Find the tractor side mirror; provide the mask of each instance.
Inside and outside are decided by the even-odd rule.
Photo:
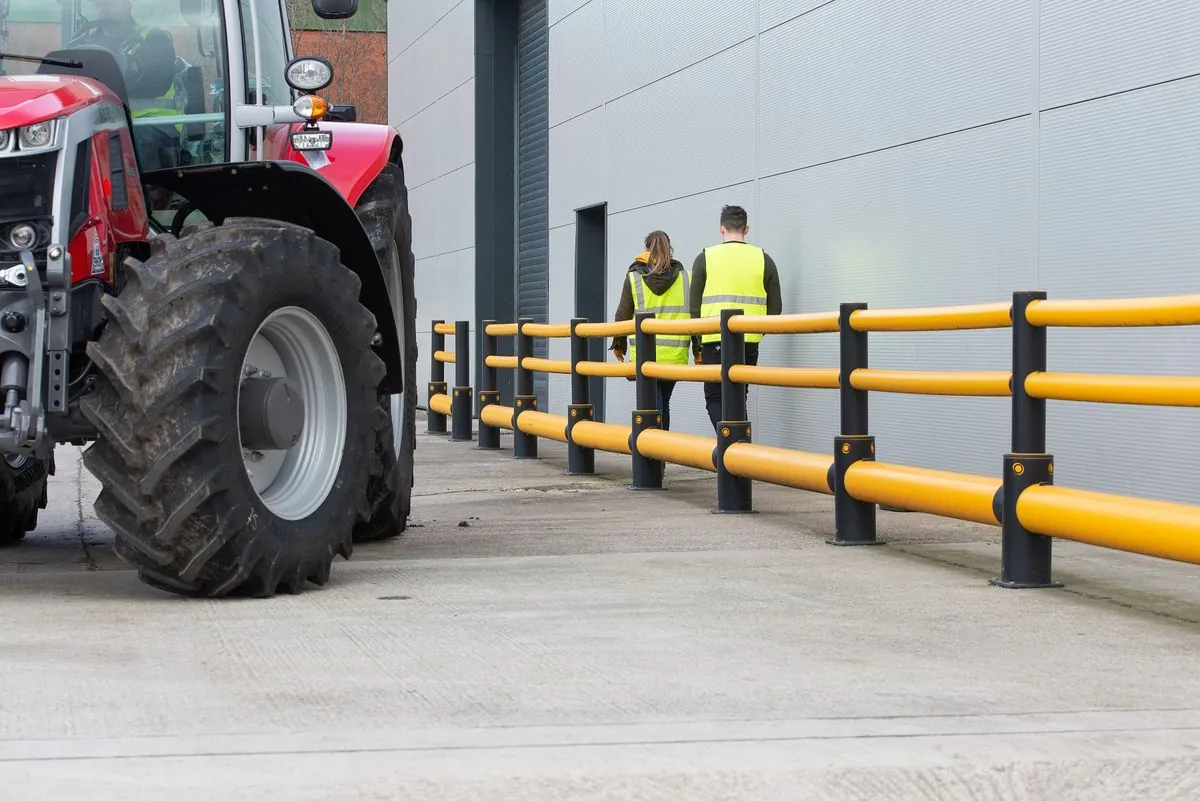
[[[344,105],[332,104],[324,119],[327,121],[334,122],[357,122],[357,110],[355,105]]]
[[[350,18],[354,16],[358,9],[358,0],[312,0],[312,7],[314,12],[319,18],[333,20]]]

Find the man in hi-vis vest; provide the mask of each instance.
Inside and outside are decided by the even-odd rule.
[[[745,241],[749,229],[747,212],[741,206],[727,206],[722,209],[720,223],[721,244],[705,248],[696,258],[691,274],[690,311],[692,317],[719,317],[722,309],[741,309],[746,314],[781,314],[782,304],[778,271],[773,259],[760,248]],[[704,382],[704,393],[708,415],[715,429],[719,429],[721,414],[721,384],[717,382]],[[707,334],[699,337],[702,364],[721,364],[720,334]],[[761,334],[746,334],[745,338],[746,364],[757,364]]]

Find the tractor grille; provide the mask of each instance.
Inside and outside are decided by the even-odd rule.
[[[19,258],[18,252],[12,248],[8,240],[8,231],[15,223],[31,223],[39,233],[38,242],[34,250],[35,257],[41,260],[50,237],[53,209],[54,181],[57,151],[30,155],[5,158],[0,162],[0,266],[14,262]]]

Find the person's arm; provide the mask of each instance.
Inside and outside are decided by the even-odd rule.
[[[622,293],[614,317],[615,323],[632,319],[633,309],[633,299],[628,274],[622,280]],[[622,355],[628,351],[626,336],[615,336],[609,350]]]
[[[764,287],[766,294],[767,315],[780,315],[782,310],[782,302],[780,282],[777,267],[771,256],[764,254],[765,261],[764,278]]]
[[[706,262],[705,253],[702,249],[694,261],[690,277],[690,290],[689,307],[692,318],[700,318],[706,278]],[[692,348],[696,363],[700,363],[701,341],[700,336],[691,336]]]

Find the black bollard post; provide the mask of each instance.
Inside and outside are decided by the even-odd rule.
[[[663,464],[641,454],[637,447],[638,434],[647,429],[661,427],[661,412],[658,408],[657,391],[657,380],[644,374],[644,363],[655,361],[656,349],[656,336],[643,330],[644,321],[655,318],[654,313],[644,312],[635,315],[635,340],[636,360],[635,386],[636,400],[635,409],[632,413],[632,433],[630,439],[630,446],[632,457],[632,477],[631,490],[662,490]]]
[[[717,472],[717,513],[747,513],[752,511],[752,483],[750,479],[737,476],[725,469],[724,456],[727,449],[736,442],[749,442],[751,438],[751,426],[748,416],[745,387],[731,380],[729,371],[733,366],[745,363],[745,335],[730,331],[729,322],[733,316],[744,313],[741,309],[726,309],[721,311],[721,403],[722,415],[714,460]]]
[[[850,377],[854,370],[868,368],[868,348],[867,333],[854,330],[850,323],[851,314],[856,310],[868,308],[866,303],[845,303],[840,305],[839,325],[840,359],[840,419],[841,435],[836,437],[832,482],[835,498],[835,537],[826,540],[829,544],[843,546],[883,544],[876,536],[876,505],[853,498],[845,489],[845,475],[850,466],[859,461],[875,459],[875,439],[869,433],[868,392],[852,387]]]
[[[516,373],[516,394],[514,400],[513,425],[514,437],[514,457],[519,458],[537,459],[537,436],[520,431],[517,420],[524,411],[536,410],[537,402],[533,382],[533,372],[525,368],[524,359],[533,356],[532,337],[524,332],[525,323],[533,322],[533,318],[519,318],[517,322],[516,349],[517,364]]]
[[[429,401],[435,395],[446,394],[448,389],[445,377],[445,365],[436,359],[436,354],[445,349],[445,336],[436,329],[445,322],[442,320],[433,320],[432,325],[431,348],[430,358],[431,362],[431,374],[427,397],[427,429],[429,433],[445,434],[447,430],[447,419],[445,415],[435,412]]]
[[[473,392],[470,382],[470,325],[468,321],[456,321],[455,326],[455,384],[453,389],[451,415],[451,441],[468,441],[472,440],[473,418]]]
[[[575,318],[570,321],[571,375],[571,402],[568,412],[568,419],[566,432],[568,443],[568,474],[573,475],[589,475],[595,473],[595,449],[584,447],[575,443],[572,434],[574,426],[581,421],[590,421],[594,419],[594,409],[589,397],[589,377],[578,373],[578,364],[588,361],[588,340],[577,333],[577,326],[588,321],[581,318]]]

